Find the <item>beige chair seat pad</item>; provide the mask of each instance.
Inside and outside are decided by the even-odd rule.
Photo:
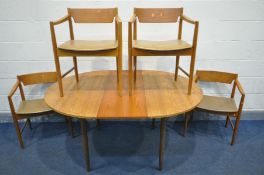
[[[58,46],[59,49],[67,50],[72,51],[98,51],[107,50],[116,49],[118,46],[118,42],[115,40],[104,40],[96,41],[78,40],[69,40]]]
[[[191,45],[186,42],[182,40],[174,40],[162,41],[158,41],[140,40],[134,40],[133,43],[133,48],[146,50],[161,51],[168,51],[179,50],[188,49],[192,48],[192,45]]]
[[[234,113],[238,111],[235,101],[233,98],[222,97],[210,96],[204,95],[202,101],[200,103],[197,107],[199,109],[216,112],[223,112]]]
[[[18,114],[34,114],[46,112],[52,111],[51,108],[48,107],[44,100],[45,99],[35,99],[33,100],[26,100],[21,102],[18,108],[17,113]]]

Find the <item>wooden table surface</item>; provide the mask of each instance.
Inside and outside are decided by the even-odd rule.
[[[196,107],[200,102],[202,98],[202,90],[194,82],[191,95],[187,95],[188,83],[188,79],[179,75],[177,82],[174,81],[174,74],[160,71],[147,71],[138,71],[135,88],[132,96],[129,96],[128,91],[128,75],[127,71],[123,71],[123,89],[122,96],[118,95],[116,75],[116,71],[97,71],[79,74],[79,82],[77,84],[74,76],[67,77],[63,79],[64,97],[59,97],[59,89],[57,83],[48,88],[45,94],[45,101],[51,109],[57,112],[71,117],[75,117],[83,119],[128,119],[151,118],[161,118],[175,116],[189,111]]]

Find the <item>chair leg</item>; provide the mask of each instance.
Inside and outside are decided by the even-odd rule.
[[[231,144],[232,146],[235,142],[235,140],[237,133],[240,120],[240,115],[239,113],[236,117],[236,120],[233,132],[232,137]]]
[[[195,63],[195,57],[194,53],[191,57],[190,70],[189,78],[188,91],[188,95],[192,94],[191,93],[193,80],[194,69]]]
[[[136,81],[137,75],[136,77],[137,69],[137,56],[135,56],[133,57],[134,65],[134,83]]]
[[[177,81],[178,75],[179,66],[179,62],[180,56],[176,56],[176,60],[175,73],[175,81]]]
[[[128,59],[129,62],[128,67],[128,72],[129,76],[128,74],[129,82],[129,95],[132,95],[133,81],[133,73],[132,64],[133,60],[132,62],[132,58],[131,54],[129,54]]]
[[[30,119],[28,118],[26,122],[28,122],[28,125],[31,130],[32,130],[32,127]]]
[[[117,69],[118,77],[118,86],[119,96],[122,96],[122,87],[123,89],[122,85],[123,87],[122,82],[122,50],[121,52],[119,48],[119,55],[117,59],[118,59],[118,71]]]
[[[116,58],[116,68],[117,72],[116,70],[117,81],[119,84],[119,73],[118,75],[119,68],[118,59],[118,55]]]
[[[155,127],[155,119],[152,119],[152,129],[156,128]]]
[[[229,116],[229,114],[227,114],[226,120],[225,127],[228,128]]]
[[[19,124],[17,120],[18,119],[15,119],[13,118],[14,125],[16,130],[17,135],[20,145],[21,148],[24,149],[24,143],[22,138],[22,134],[20,129]]]
[[[74,69],[76,81],[79,82],[78,69],[77,61],[77,57],[75,55],[73,58]]]
[[[60,67],[59,57],[55,57],[55,63],[57,75],[58,82],[60,94],[61,97],[63,97],[63,92],[62,77]]]

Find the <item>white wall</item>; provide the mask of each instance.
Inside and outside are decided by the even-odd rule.
[[[247,94],[246,99],[245,110],[264,110],[264,63],[263,59],[264,51],[264,1],[260,0],[238,0],[234,1],[224,0],[185,0],[164,1],[160,0],[125,0],[121,1],[99,0],[0,0],[0,112],[9,112],[9,107],[7,101],[7,95],[15,81],[16,75],[19,74],[38,71],[55,70],[52,51],[49,27],[49,21],[57,19],[65,15],[67,11],[66,7],[118,7],[120,15],[123,21],[123,31],[124,49],[123,54],[124,69],[127,69],[127,22],[132,13],[134,7],[184,7],[184,14],[200,21],[199,41],[198,45],[196,69],[213,69],[217,70],[235,72],[239,74],[239,78]],[[177,34],[177,26],[168,24],[151,30],[152,25],[139,26],[140,36],[147,38],[167,39],[176,38]],[[93,25],[87,28],[82,25],[75,26],[75,32],[79,31],[77,37],[82,38],[112,38],[113,25]],[[159,57],[154,58],[139,58],[139,67],[142,69],[155,69],[173,72],[175,63],[175,57],[169,57],[165,58]],[[89,58],[79,61],[80,71],[88,71],[100,69],[115,69],[115,64],[114,59],[108,58]],[[66,40],[68,36],[67,26],[63,26],[57,30],[60,41]],[[30,97],[41,94],[41,92],[31,88],[26,94]],[[191,29],[187,26],[184,36],[188,41],[192,37]],[[63,70],[71,66],[71,62],[66,61],[62,61]],[[183,67],[187,68],[189,59],[187,58],[181,58]],[[219,93],[226,96],[226,90],[215,92],[207,89],[206,93]]]

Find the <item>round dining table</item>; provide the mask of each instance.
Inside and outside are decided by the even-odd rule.
[[[163,157],[166,126],[166,119],[186,113],[194,109],[199,104],[202,99],[202,90],[195,82],[193,85],[192,91],[190,95],[187,94],[188,86],[188,78],[179,75],[176,82],[174,78],[174,74],[166,72],[146,70],[138,71],[134,88],[132,95],[129,95],[128,86],[128,71],[122,71],[123,90],[120,94],[117,84],[117,78],[116,71],[112,70],[109,71],[96,71],[83,73],[79,75],[79,79],[78,83],[73,75],[63,78],[64,96],[60,98],[59,88],[57,83],[50,86],[45,93],[45,101],[49,107],[58,113],[74,118],[80,118],[82,135],[84,156],[87,171],[90,171],[89,147],[87,129],[87,120],[92,120],[96,119],[100,120],[123,119],[121,120],[142,119],[160,119],[160,134],[159,157],[159,169],[161,170],[163,166]]]

